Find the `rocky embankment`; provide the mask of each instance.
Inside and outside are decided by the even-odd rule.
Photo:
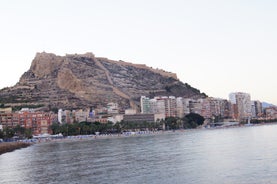
[[[24,148],[29,146],[32,144],[21,142],[3,142],[5,143],[0,143],[0,155],[8,152],[15,151],[13,150]]]

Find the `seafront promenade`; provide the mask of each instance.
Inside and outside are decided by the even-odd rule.
[[[4,143],[0,143],[0,155],[8,152],[14,151],[14,150],[27,147],[31,145],[30,143],[20,142],[2,142]]]

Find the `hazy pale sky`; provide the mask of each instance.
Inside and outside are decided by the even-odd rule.
[[[0,44],[0,88],[14,85],[23,73],[28,70],[36,53],[45,51],[59,55],[92,52],[98,57],[106,57],[110,59],[144,64],[176,73],[179,79],[190,84],[210,96],[228,99],[229,93],[238,91],[250,93],[252,100],[266,101],[277,104],[277,84],[275,80],[277,65],[277,0],[234,0],[230,1],[224,0],[94,0],[46,0],[42,1],[32,0],[2,0],[0,4],[0,21],[1,25]]]

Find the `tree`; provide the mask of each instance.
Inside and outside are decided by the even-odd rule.
[[[59,124],[57,123],[53,123],[50,127],[54,135],[55,134],[61,133],[61,129]]]
[[[30,129],[25,129],[24,132],[24,136],[29,139],[32,138],[32,130]]]
[[[4,137],[7,138],[11,138],[15,135],[15,131],[11,128],[6,127],[6,129],[5,127],[3,133],[4,131]]]
[[[195,113],[191,113],[187,115],[183,118],[183,124],[184,128],[195,128],[203,124],[205,119],[200,115]]]
[[[67,124],[68,130],[68,135],[79,135],[80,133],[80,128],[78,124]]]
[[[25,132],[25,128],[20,126],[21,125],[18,125],[14,128],[13,129],[16,135],[22,138],[23,137],[25,137],[24,132]]]
[[[86,135],[91,133],[91,127],[88,125],[83,125],[81,129],[82,134],[85,134]]]
[[[4,134],[2,130],[0,130],[0,139],[3,139],[4,138]]]
[[[174,117],[168,117],[166,118],[165,119],[165,125],[167,129],[171,129],[176,130],[174,129],[179,129],[178,122],[178,118]]]
[[[121,125],[118,121],[114,126],[113,126],[115,130],[117,133],[121,133],[122,130]]]

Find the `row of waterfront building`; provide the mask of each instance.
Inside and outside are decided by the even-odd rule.
[[[156,113],[161,114],[165,114],[165,117],[179,117],[181,118],[190,113],[196,113],[202,115],[206,119],[212,119],[217,117],[233,119],[239,121],[250,118],[262,117],[263,115],[262,103],[259,101],[251,101],[250,94],[239,92],[229,94],[229,100],[211,97],[205,98],[196,99],[179,97],[169,96],[157,97],[151,98],[143,96],[141,98],[141,113],[146,114]]]
[[[190,113],[196,113],[201,115],[208,121],[212,122],[217,120],[230,119],[237,121],[241,121],[251,118],[266,118],[277,119],[277,107],[262,108],[262,103],[258,101],[251,101],[250,94],[239,92],[229,94],[229,100],[209,97],[197,99],[169,96],[164,96],[151,98],[142,96],[140,100],[140,113],[135,109],[121,109],[117,103],[110,103],[103,107],[99,107],[94,109],[90,108],[75,110],[64,110],[60,109],[57,113],[36,111],[32,109],[23,109],[16,112],[12,112],[12,108],[4,108],[0,109],[0,129],[7,127],[12,128],[18,126],[31,129],[34,135],[37,135],[52,132],[50,127],[53,123],[68,124],[85,121],[90,122],[98,122],[103,123],[112,122],[114,123],[122,121],[150,122],[154,122],[165,119],[167,117],[177,117],[181,118]]]
[[[55,113],[51,112],[38,112],[31,109],[25,108],[17,112],[12,112],[12,108],[1,108],[0,111],[0,130],[4,128],[8,128],[23,127],[27,129],[31,129],[33,135],[37,135],[47,133],[51,133],[51,131],[50,127],[52,123],[56,121],[56,117]]]

